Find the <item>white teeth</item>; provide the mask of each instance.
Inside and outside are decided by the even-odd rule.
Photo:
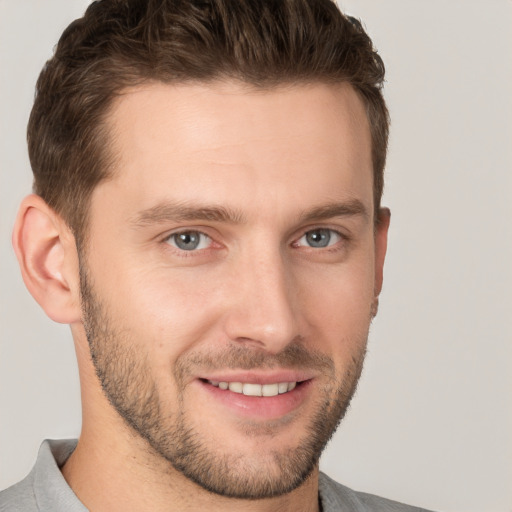
[[[279,391],[279,384],[267,384],[262,386],[262,396],[274,396],[278,395]]]
[[[243,384],[239,382],[233,382],[229,383],[229,390],[236,393],[242,393],[243,391]]]
[[[270,384],[264,384],[264,385],[252,383],[230,382],[208,381],[210,384],[223,390],[229,389],[230,391],[248,396],[257,396],[270,397],[286,393],[296,388],[297,382],[285,382]]]
[[[283,382],[278,384],[278,393],[281,394],[286,393],[288,390],[288,384],[287,382]]]
[[[243,384],[243,394],[247,396],[262,396],[262,385],[258,384],[254,384],[247,383]]]

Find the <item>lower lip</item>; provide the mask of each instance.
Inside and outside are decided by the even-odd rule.
[[[243,394],[237,393],[227,390],[223,390],[204,381],[198,380],[204,391],[208,393],[210,397],[229,409],[239,416],[248,418],[266,420],[282,418],[298,409],[307,399],[311,390],[311,380],[303,381],[299,385],[289,392],[270,397],[247,396]]]

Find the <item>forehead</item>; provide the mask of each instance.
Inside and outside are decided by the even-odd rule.
[[[348,85],[315,84],[284,86],[264,90],[233,82],[226,83],[170,85],[154,83],[126,90],[115,102],[107,120],[112,134],[111,147],[116,163],[113,180],[99,185],[97,193],[102,196],[102,189],[115,187],[115,194],[145,208],[170,199],[178,201],[236,202],[238,197],[244,206],[249,196],[254,203],[269,203],[273,196],[276,207],[290,201],[329,201],[356,197],[366,204],[368,211],[372,211],[372,182],[371,137],[363,103],[355,91]]]

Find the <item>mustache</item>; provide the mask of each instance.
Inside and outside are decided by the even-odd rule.
[[[196,374],[201,370],[212,370],[237,369],[246,370],[279,368],[299,370],[314,370],[320,373],[334,376],[335,368],[333,360],[325,354],[315,350],[305,348],[301,343],[289,344],[283,351],[276,354],[269,353],[264,350],[252,348],[242,345],[231,346],[221,351],[212,351],[204,353],[186,354],[177,360],[174,371],[177,382],[185,382],[188,376]]]

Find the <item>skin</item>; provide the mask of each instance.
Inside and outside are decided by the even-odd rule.
[[[350,85],[299,85],[260,91],[234,82],[176,86],[153,84],[128,90],[116,101],[108,117],[116,161],[114,177],[101,183],[92,194],[87,248],[80,261],[95,302],[101,310],[95,336],[104,355],[113,347],[135,354],[132,358],[147,377],[139,381],[132,371],[135,389],[126,392],[148,402],[151,386],[157,390],[160,425],[156,432],[166,431],[180,414],[213,455],[227,457],[235,473],[252,479],[263,473],[274,479],[282,477],[274,455],[292,452],[310,436],[311,422],[328,401],[329,418],[336,420],[344,412],[332,404],[340,401],[339,389],[344,389],[347,404],[359,376],[369,329],[381,288],[389,215],[384,208],[374,220],[370,134],[363,104]],[[83,425],[78,447],[63,468],[64,476],[82,502],[92,511],[165,510],[318,510],[318,466],[297,488],[278,496],[247,501],[209,493],[174,468],[153,443],[134,432],[106,397],[93,365],[86,332],[94,330],[83,316],[80,306],[79,254],[65,222],[34,195],[22,203],[13,239],[27,286],[52,319],[71,324],[81,377]],[[237,395],[214,396],[201,379],[228,378],[249,362],[247,379],[278,380],[280,372],[303,372],[308,383],[292,408],[270,414],[250,409],[245,413],[235,403]],[[205,234],[197,251],[180,251],[172,234],[185,231]],[[328,230],[332,240],[327,247],[311,247],[305,235],[319,229]],[[233,212],[229,219],[196,214],[206,205]],[[284,357],[299,346],[306,355],[300,362]],[[183,219],[176,216],[176,205],[197,211]]]

